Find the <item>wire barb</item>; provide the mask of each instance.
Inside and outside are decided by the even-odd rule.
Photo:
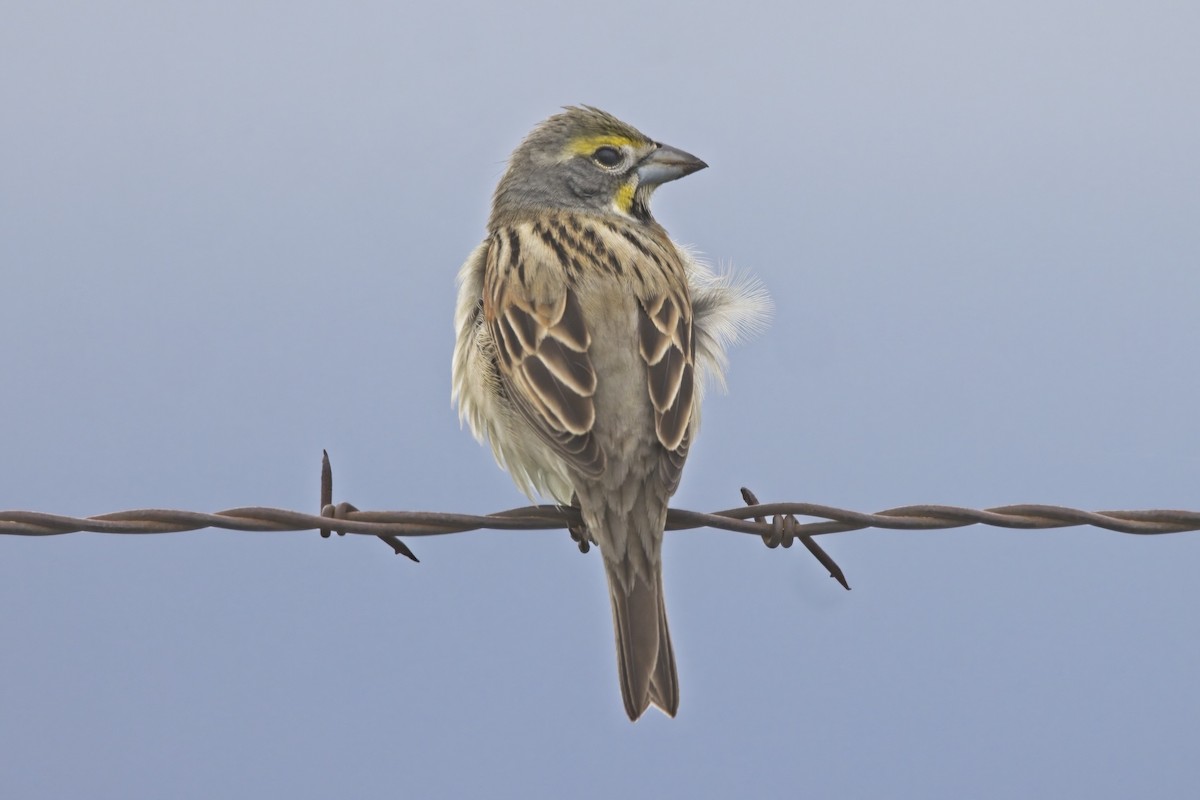
[[[321,476],[321,506],[320,513],[322,517],[338,519],[343,519],[352,513],[360,513],[358,508],[349,503],[343,502],[333,506],[332,499],[332,468],[327,451],[323,449]],[[419,559],[415,555],[399,538],[392,534],[382,533],[376,533],[377,537],[393,548],[394,554],[403,555],[415,562],[419,563]],[[327,539],[330,535],[330,527],[320,527],[320,536]],[[338,536],[345,536],[345,531],[337,528]]]
[[[321,474],[320,495],[320,508],[322,516],[331,516],[324,511],[332,505],[332,470],[327,450],[323,449]],[[332,532],[330,528],[322,527],[320,531],[321,538],[329,538]],[[344,536],[344,532],[338,531],[339,536]]]
[[[808,550],[829,572],[831,577],[838,581],[847,591],[851,590],[842,570],[823,548],[812,539],[812,534],[798,533],[799,523],[793,514],[774,515],[771,524],[771,532],[763,535],[763,540],[767,547],[772,549],[782,545],[785,549],[791,547],[794,539],[798,536],[801,542]],[[759,506],[759,500],[753,491],[743,486],[740,491],[747,506]],[[757,516],[753,518],[757,523],[766,524],[765,516]]]

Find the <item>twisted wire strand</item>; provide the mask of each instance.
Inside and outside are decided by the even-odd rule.
[[[558,530],[582,523],[577,509],[550,505],[526,506],[485,515],[416,511],[362,511],[326,505],[321,515],[267,507],[242,507],[210,513],[161,509],[137,509],[86,517],[77,517],[29,511],[0,511],[0,535],[46,536],[82,532],[133,534],[175,533],[210,528],[256,532],[286,532],[335,529],[340,533],[418,537],[450,534],[478,530]],[[946,505],[916,505],[893,508],[872,514],[811,503],[781,502],[755,504],[706,513],[674,508],[668,511],[667,530],[693,530],[705,527],[769,537],[777,525],[765,517],[814,517],[825,521],[794,524],[792,534],[812,536],[870,528],[911,531],[949,529],[977,524],[1016,529],[1048,529],[1088,525],[1127,534],[1156,535],[1200,530],[1200,512],[1183,510],[1124,510],[1091,512],[1054,505],[1011,505],[980,510]]]
[[[80,532],[123,534],[175,533],[211,528],[252,532],[286,532],[318,530],[324,538],[335,532],[377,536],[391,546],[395,553],[419,561],[400,537],[421,537],[481,530],[568,530],[583,553],[591,546],[577,508],[549,505],[525,506],[485,515],[413,511],[362,511],[347,503],[332,504],[333,480],[328,454],[323,453],[319,515],[266,507],[245,507],[210,513],[161,509],[130,510],[82,518],[29,511],[0,511],[0,535],[49,536]],[[708,513],[669,508],[666,529],[675,531],[708,528],[758,535],[768,547],[790,547],[798,539],[845,589],[851,588],[838,564],[813,540],[814,536],[870,528],[897,530],[941,530],[980,524],[1004,528],[1036,530],[1087,525],[1129,534],[1154,535],[1200,530],[1200,512],[1181,510],[1133,510],[1092,512],[1052,505],[1011,505],[979,510],[946,505],[915,505],[892,508],[872,514],[812,503],[760,503],[752,491],[742,488],[743,506]],[[801,523],[796,517],[809,517],[825,521]]]

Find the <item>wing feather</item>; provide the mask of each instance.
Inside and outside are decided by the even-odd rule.
[[[562,275],[560,270],[543,269],[536,261],[541,249],[532,242],[520,243],[524,231],[517,226],[492,237],[496,255],[489,257],[484,282],[484,315],[499,352],[497,360],[502,385],[524,418],[550,448],[584,474],[596,475],[603,471],[605,460],[592,432],[595,421],[596,374],[589,352],[591,339],[578,299],[567,281],[546,279],[546,275]],[[508,244],[510,259],[501,259],[499,254]]]
[[[641,302],[639,310],[639,351],[647,366],[647,388],[655,413],[656,435],[665,452],[659,463],[659,476],[672,493],[677,487],[691,439],[695,381],[691,307],[684,289],[668,290]]]

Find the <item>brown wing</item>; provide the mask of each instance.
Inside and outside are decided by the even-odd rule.
[[[576,294],[564,281],[542,280],[547,272],[527,260],[537,256],[534,247],[520,248],[517,231],[499,232],[493,239],[485,273],[484,314],[495,344],[503,390],[541,438],[573,466],[588,475],[597,475],[604,469],[604,457],[592,433],[595,416],[596,375],[589,353],[591,340]]]
[[[692,339],[692,318],[690,304],[686,295],[668,291],[640,303],[639,330],[640,352],[648,367],[648,390],[655,412],[657,438],[665,451],[659,465],[660,477],[671,493],[677,488],[690,443],[694,392],[694,351]]]

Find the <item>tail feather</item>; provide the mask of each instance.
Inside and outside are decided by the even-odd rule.
[[[636,721],[652,703],[671,717],[675,716],[679,703],[678,679],[668,627],[661,578],[661,566],[656,569],[650,581],[636,576],[627,589],[616,572],[619,566],[605,561],[612,604],[619,674],[625,708],[630,719]]]

